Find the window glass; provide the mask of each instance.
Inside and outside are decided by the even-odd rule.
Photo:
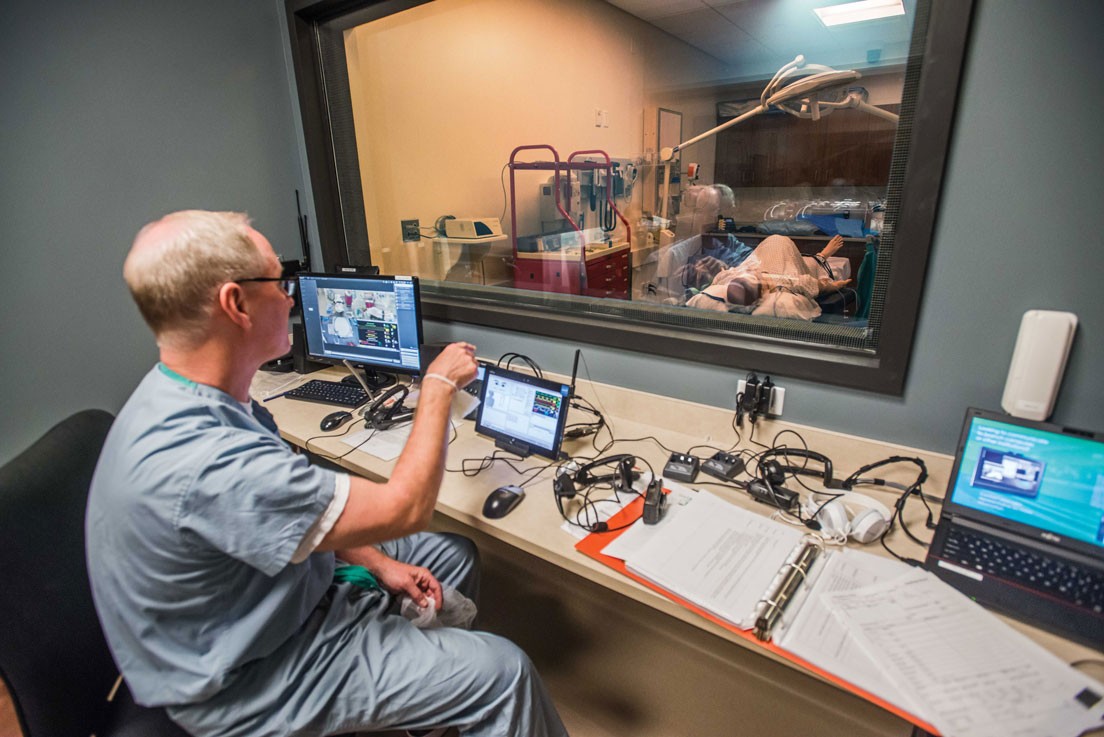
[[[428,3],[367,3],[358,11],[323,2],[290,12],[304,123],[324,239],[323,254],[421,277],[427,315],[633,348],[647,335],[655,352],[893,392],[901,392],[918,307],[971,4],[904,0],[900,16],[826,27],[809,0],[756,0],[707,6],[625,0],[438,0]]]
[[[588,309],[590,298],[671,307],[735,323],[758,317],[856,326],[860,338],[867,323],[875,270],[862,262],[877,251],[910,35],[909,15],[838,30],[825,27],[805,3],[797,3],[772,27],[763,27],[763,14],[774,4],[750,3],[640,19],[609,3],[559,0],[439,0],[353,28],[346,33],[346,53],[372,262],[388,273],[410,273],[428,280],[500,288],[504,300],[513,289],[557,294],[564,309]],[[736,124],[663,158],[666,150],[731,120]],[[713,29],[705,36],[690,27],[701,21]]]

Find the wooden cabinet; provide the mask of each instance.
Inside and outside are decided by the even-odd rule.
[[[518,253],[515,262],[514,284],[515,288],[616,299],[631,299],[631,270],[629,260],[630,253],[627,244],[609,248],[588,250],[585,269],[586,279],[585,289],[581,288],[579,254],[577,248],[554,252]]]

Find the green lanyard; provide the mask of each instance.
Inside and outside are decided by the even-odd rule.
[[[367,590],[380,589],[380,584],[373,574],[365,567],[357,565],[344,565],[336,568],[334,572],[334,581],[349,583]]]

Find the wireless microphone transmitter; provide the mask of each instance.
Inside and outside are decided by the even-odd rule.
[[[792,511],[797,508],[799,501],[798,494],[786,488],[772,485],[760,479],[755,479],[748,484],[747,491],[755,500],[760,502],[785,511]]]
[[[643,514],[643,520],[646,525],[654,525],[661,521],[667,509],[667,495],[663,491],[663,482],[662,478],[655,478],[649,484],[645,494]]]

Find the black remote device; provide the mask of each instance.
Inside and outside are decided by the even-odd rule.
[[[701,469],[704,473],[724,481],[731,481],[744,470],[745,465],[743,460],[740,456],[722,451],[718,451],[701,465]]]
[[[664,468],[663,473],[664,477],[671,478],[682,482],[691,483],[695,482],[699,469],[700,460],[696,457],[688,454],[676,453],[672,453]]]

